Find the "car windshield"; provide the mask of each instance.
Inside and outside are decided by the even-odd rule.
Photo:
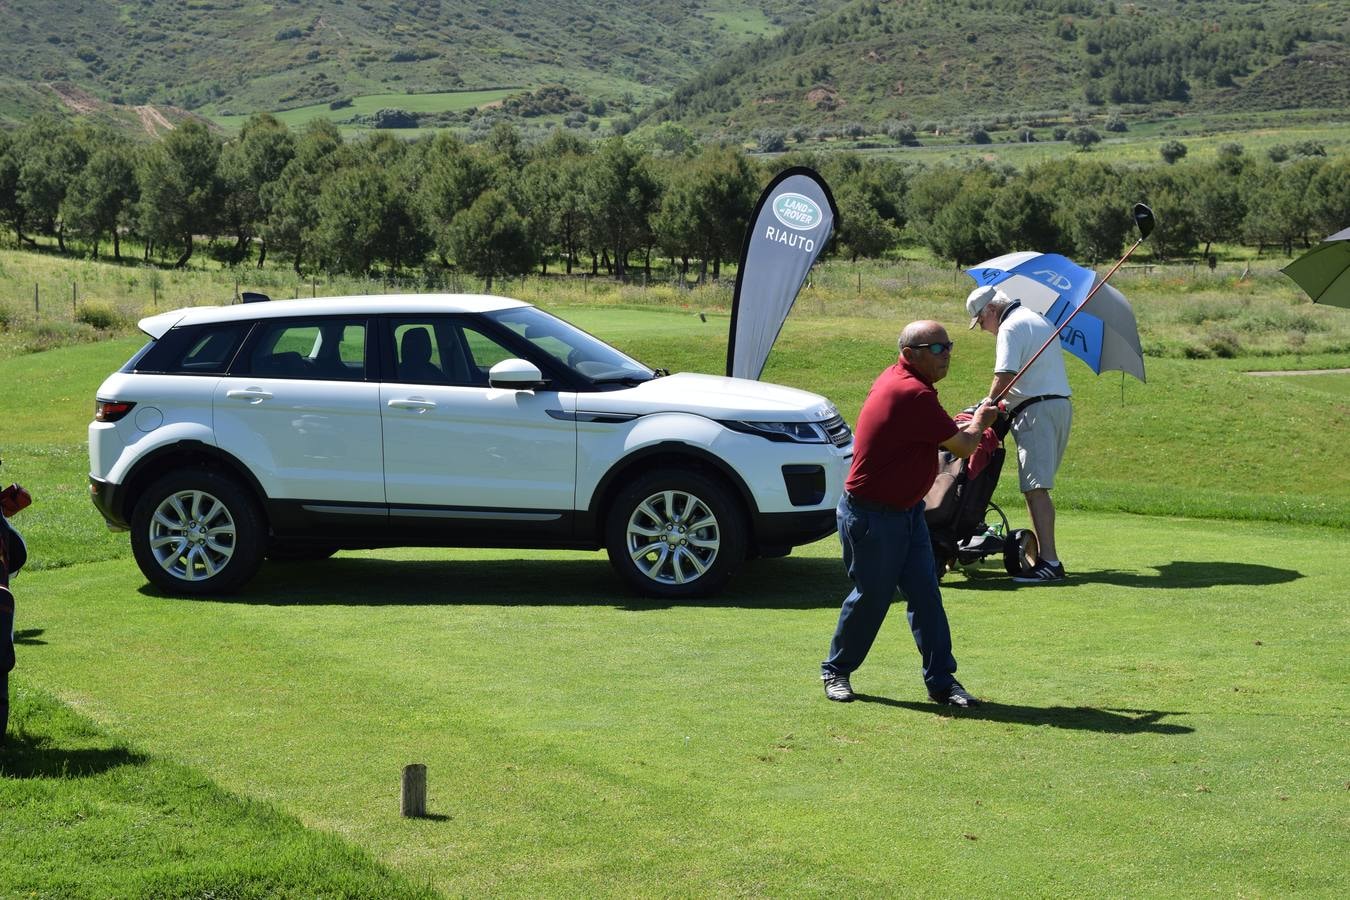
[[[657,376],[653,370],[600,340],[565,321],[534,307],[519,307],[488,313],[488,317],[521,336],[541,351],[593,383],[629,384],[651,380]]]

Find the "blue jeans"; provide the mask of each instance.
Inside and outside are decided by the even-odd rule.
[[[8,701],[8,673],[14,668],[15,660],[13,640],[14,606],[12,594],[8,590],[8,577],[3,564],[0,562],[0,742],[3,742],[6,733],[9,708]]]
[[[921,503],[906,511],[858,508],[845,493],[837,509],[838,532],[843,552],[843,562],[854,587],[843,603],[828,658],[822,665],[822,672],[848,675],[863,664],[898,590],[906,602],[909,623],[921,657],[923,680],[932,693],[948,689],[955,681],[956,661],[952,653],[949,625],[941,599],[930,538]]]

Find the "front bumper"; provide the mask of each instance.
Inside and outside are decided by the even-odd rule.
[[[833,506],[828,509],[778,513],[762,513],[757,516],[754,525],[755,541],[760,548],[789,547],[809,544],[835,533],[837,529],[836,511]]]

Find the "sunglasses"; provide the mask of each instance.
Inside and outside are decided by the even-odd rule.
[[[926,349],[935,356],[939,356],[945,353],[950,353],[955,345],[953,340],[948,342],[935,342],[923,344],[916,344],[904,345],[907,347],[918,349]]]

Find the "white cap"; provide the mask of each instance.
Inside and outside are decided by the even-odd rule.
[[[967,313],[972,317],[969,326],[970,330],[977,326],[979,316],[988,304],[995,300],[1002,300],[1006,301],[1009,299],[1005,293],[991,286],[981,286],[972,290],[967,297],[966,304]]]

